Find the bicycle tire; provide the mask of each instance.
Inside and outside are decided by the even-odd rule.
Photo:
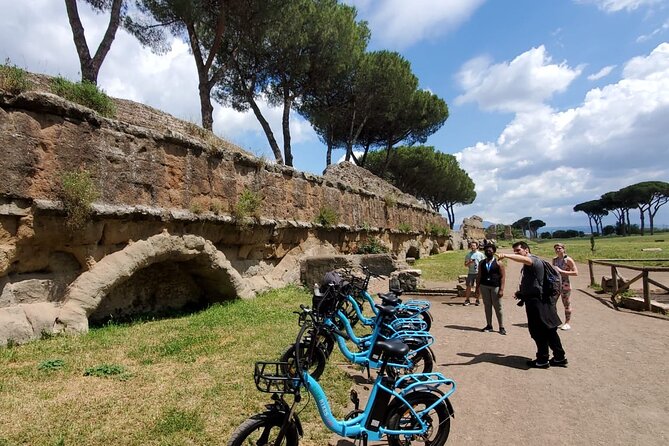
[[[410,368],[392,367],[392,371],[397,377],[409,374],[422,373],[429,373],[433,371],[434,363],[433,357],[429,347],[418,351],[412,352],[408,355],[414,366]],[[409,345],[412,349],[416,346]]]
[[[232,434],[226,446],[298,446],[299,442],[299,435],[296,427],[294,423],[290,423],[286,428],[285,436],[283,440],[279,445],[275,444],[276,436],[280,430],[284,420],[284,413],[266,413],[254,415],[243,422]]]
[[[318,380],[324,371],[327,360],[325,353],[321,348],[317,347],[313,349],[313,355],[306,368],[313,379]],[[281,357],[280,362],[288,362],[288,372],[290,376],[295,376],[297,373],[295,350],[295,345],[290,345],[284,352]],[[305,369],[305,358],[309,349],[309,343],[302,343],[300,346],[300,356],[302,363],[302,368]]]
[[[443,401],[422,418],[428,425],[428,429],[424,434],[408,435],[388,435],[388,446],[409,446],[416,443],[433,446],[443,446],[446,442],[450,433],[451,414],[447,402]],[[394,430],[408,430],[416,428],[419,424],[418,420],[404,403],[397,401],[392,401],[388,416],[386,420],[386,428]],[[419,391],[409,393],[406,397],[407,402],[417,412],[423,410],[436,402],[440,396],[430,392]]]

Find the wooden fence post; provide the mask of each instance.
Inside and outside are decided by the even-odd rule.
[[[589,269],[591,281],[591,286],[592,286],[596,285],[594,274],[593,260],[588,260]]]
[[[643,295],[645,306],[648,311],[652,311],[652,307],[650,297],[649,285],[648,281],[649,277],[649,273],[645,268],[642,272],[643,276],[642,280],[643,282]]]

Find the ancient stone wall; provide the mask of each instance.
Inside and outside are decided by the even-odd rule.
[[[433,254],[445,249],[446,239],[424,232],[430,226],[447,226],[445,219],[358,167],[347,166],[331,169],[325,176],[315,176],[259,159],[201,129],[140,104],[117,100],[118,119],[111,120],[48,93],[32,91],[14,97],[0,91],[0,240],[0,345],[11,339],[20,342],[40,336],[41,331],[86,331],[89,322],[141,313],[155,313],[237,297],[251,297],[256,291],[300,281],[300,261],[309,256],[356,253],[362,246],[372,242],[383,244],[397,260]],[[70,230],[65,223],[65,213],[58,197],[63,172],[88,171],[102,196],[94,204],[91,218],[81,229]],[[232,217],[232,211],[245,190],[263,198],[254,218]],[[314,224],[316,215],[326,207],[334,209],[340,219],[336,225]],[[397,230],[400,222],[410,226],[410,232]]]

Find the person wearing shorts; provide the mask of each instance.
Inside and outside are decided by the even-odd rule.
[[[473,241],[469,243],[470,250],[465,257],[464,266],[468,268],[468,272],[466,280],[465,299],[464,305],[466,306],[470,305],[470,295],[473,287],[475,287],[478,275],[478,271],[479,263],[485,258],[484,254],[478,251],[478,242]],[[475,292],[475,305],[480,305],[479,294]]]
[[[572,313],[570,276],[578,276],[578,270],[576,265],[572,258],[567,256],[565,246],[561,243],[555,243],[554,248],[557,256],[553,258],[552,263],[561,276],[561,299],[564,307],[565,315],[565,323],[559,327],[563,330],[571,330],[571,325],[570,325]]]

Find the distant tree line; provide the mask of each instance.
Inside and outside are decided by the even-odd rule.
[[[326,147],[326,166],[331,164],[334,149],[345,150],[344,158],[370,170],[405,192],[416,196],[436,211],[444,210],[453,229],[455,205],[472,203],[476,196],[473,182],[453,156],[439,152],[432,147],[413,146],[424,141],[444,124],[449,114],[446,102],[433,93],[421,89],[408,61],[396,52],[366,50],[371,34],[366,22],[356,20],[356,8],[331,0],[81,0],[97,12],[109,15],[108,27],[94,55],[90,53],[77,7],[77,0],[64,0],[81,68],[82,81],[97,84],[99,70],[119,28],[123,28],[158,55],[169,51],[172,38],[179,38],[188,44],[197,69],[202,126],[211,131],[213,126],[213,100],[239,111],[251,110],[262,127],[277,163],[292,166],[294,161],[291,147],[290,112],[296,112],[309,121]],[[260,99],[282,108],[281,148],[259,104]]]
[[[637,232],[630,221],[630,210],[638,209],[640,221],[638,228],[640,234],[645,234],[645,224],[647,215],[651,236],[654,232],[654,219],[659,209],[669,201],[669,183],[660,181],[648,181],[634,184],[615,191],[607,192],[598,199],[585,202],[578,204],[573,208],[574,212],[584,212],[588,217],[591,233],[605,234],[609,229],[602,226],[602,218],[612,213],[616,219],[615,231],[622,236]]]

